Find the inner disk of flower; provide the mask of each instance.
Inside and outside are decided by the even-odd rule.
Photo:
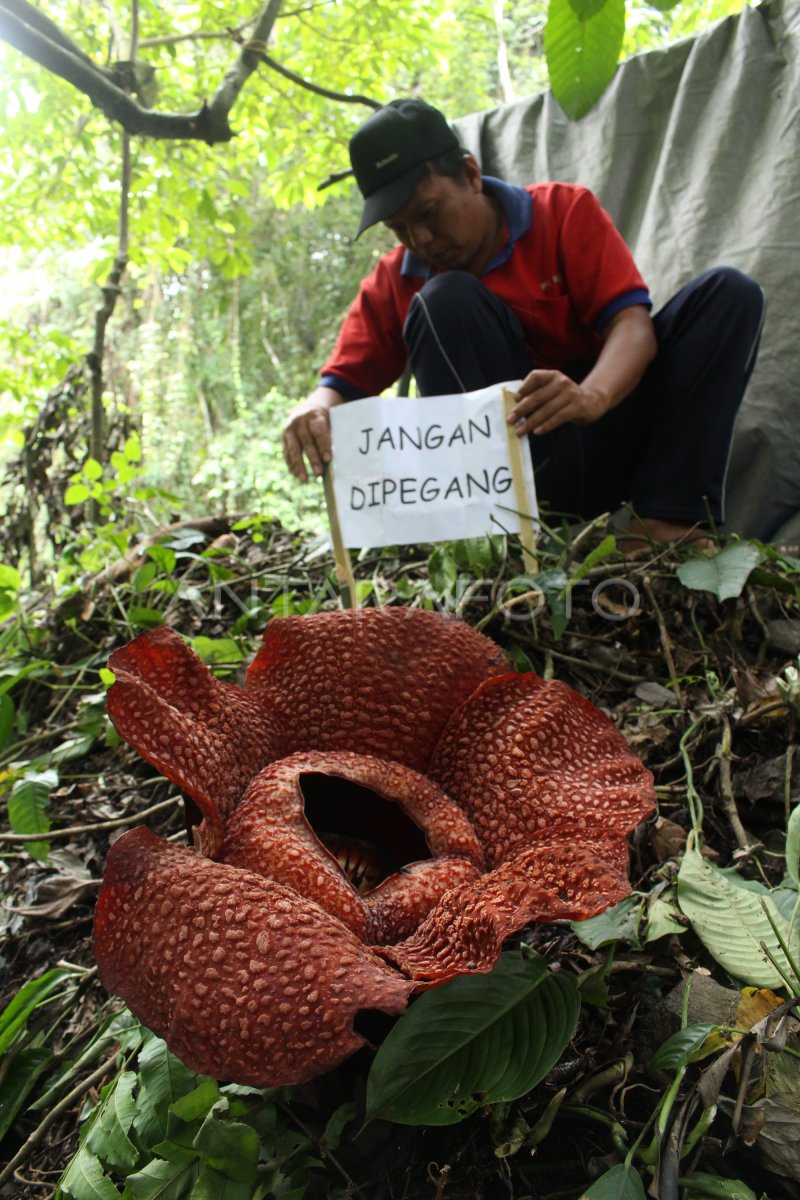
[[[362,894],[370,891],[385,879],[410,863],[432,858],[423,833],[399,805],[364,786],[334,775],[304,772],[298,779],[303,798],[305,818],[318,839],[337,860],[346,876]]]

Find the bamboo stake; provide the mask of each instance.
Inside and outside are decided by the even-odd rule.
[[[519,514],[520,528],[520,539],[524,566],[527,573],[534,574],[538,571],[538,561],[534,550],[536,543],[536,533],[534,521],[530,514],[530,500],[527,493],[523,464],[521,439],[516,435],[513,426],[506,423],[509,451],[510,466],[514,490],[515,506]],[[508,389],[503,388],[504,414],[507,418],[516,402],[514,394]]]
[[[343,542],[333,483],[333,463],[326,463],[323,472],[323,486],[333,547],[337,578],[341,589],[342,602],[345,608],[358,608],[357,589],[348,551]]]

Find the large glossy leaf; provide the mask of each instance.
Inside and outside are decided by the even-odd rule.
[[[691,920],[694,931],[715,959],[735,977],[747,983],[765,987],[778,987],[783,985],[782,976],[772,964],[762,948],[763,942],[785,972],[791,976],[791,970],[764,909],[765,904],[796,961],[800,961],[800,936],[796,929],[790,933],[787,923],[770,897],[757,894],[736,884],[693,849],[685,853],[678,876],[677,895],[682,912]]]
[[[751,572],[761,561],[763,554],[758,546],[749,542],[736,542],[726,547],[715,557],[692,559],[680,565],[676,573],[684,586],[694,590],[703,590],[715,594],[720,601],[740,595]]]
[[[621,1164],[612,1168],[603,1175],[581,1196],[579,1200],[646,1200],[646,1196],[643,1183],[639,1174],[631,1165]]]
[[[709,1021],[686,1026],[668,1038],[657,1050],[651,1061],[651,1067],[661,1070],[675,1070],[687,1064],[695,1052],[702,1046],[709,1034],[717,1027]]]
[[[745,1183],[738,1179],[732,1179],[715,1176],[705,1173],[697,1172],[685,1179],[684,1200],[758,1200],[757,1194]]]
[[[503,955],[491,974],[463,976],[422,995],[396,1024],[375,1058],[367,1086],[367,1117],[389,1119],[399,1123],[440,1125],[456,1123],[483,1105],[516,1099],[535,1086],[557,1061],[576,1026],[580,1005],[574,978],[564,973],[550,974],[543,960],[512,953]]]
[[[550,0],[544,38],[544,45],[552,91],[567,116],[577,120],[586,114],[603,93],[616,70],[625,30],[625,0],[608,0],[593,14],[581,20],[570,0]],[[591,8],[584,6],[586,13]]]

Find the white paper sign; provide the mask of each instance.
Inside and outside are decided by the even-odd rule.
[[[354,548],[442,541],[520,529],[509,459],[508,437],[502,398],[503,387],[516,391],[517,381],[469,393],[417,398],[377,397],[341,404],[331,409],[334,490],[344,546]],[[524,438],[522,454],[530,517],[537,513],[530,449]]]

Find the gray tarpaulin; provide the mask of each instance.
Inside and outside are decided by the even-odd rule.
[[[800,0],[773,1],[757,9],[748,9],[664,50],[639,55],[622,65],[600,103],[581,121],[571,123],[548,92],[455,122],[464,144],[477,156],[486,172],[519,183],[558,179],[585,184],[599,196],[629,243],[658,307],[694,275],[712,265],[731,264],[753,276],[766,291],[768,308],[760,356],[737,422],[728,477],[727,527],[747,535],[800,542]]]

